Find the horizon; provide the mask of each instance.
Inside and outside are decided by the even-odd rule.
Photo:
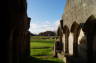
[[[30,33],[38,35],[38,34],[43,33],[48,31],[46,30],[47,31],[42,31],[38,33],[34,33],[30,32]],[[56,31],[51,31],[54,32],[56,33]],[[49,31],[50,31],[50,30],[49,29]]]
[[[46,31],[56,31],[58,27],[60,19],[61,19],[64,12],[64,11],[66,0],[45,0],[47,1],[43,0],[38,0],[40,1],[36,0],[27,0],[28,7],[26,8],[28,8],[27,13],[29,18],[30,17],[31,18],[30,27],[29,31],[32,33],[38,34],[38,33]]]

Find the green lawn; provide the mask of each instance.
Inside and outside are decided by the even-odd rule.
[[[33,60],[34,62],[35,63],[65,63],[60,59],[52,57],[53,51],[53,47],[55,40],[56,39],[50,39],[52,38],[46,39],[39,39],[42,38],[47,38],[47,36],[37,36],[35,37],[36,36],[31,37],[30,48],[30,53],[31,51],[30,55],[37,60]],[[32,38],[33,38],[33,39],[32,40]],[[35,38],[35,39],[34,40],[34,38]],[[37,38],[37,39],[36,40],[36,38]]]
[[[29,55],[34,56],[39,56],[50,55],[53,53],[51,51],[53,50],[50,48],[46,48],[48,49],[31,49],[31,51],[32,53]],[[33,51],[34,51],[35,52],[33,52]]]
[[[54,40],[39,40],[35,39],[37,40],[31,40],[30,47],[31,48],[36,48],[41,47],[39,48],[48,47],[53,47],[54,44]]]

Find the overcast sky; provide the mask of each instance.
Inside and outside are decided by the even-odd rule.
[[[64,8],[65,6],[66,0],[27,0],[28,8],[27,6],[28,11],[27,9],[28,17],[31,17],[30,29],[28,30],[31,31],[33,33],[38,33],[46,31],[53,31],[57,29],[59,22],[59,21],[61,18],[64,12]]]

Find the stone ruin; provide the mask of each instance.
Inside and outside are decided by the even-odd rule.
[[[1,35],[0,42],[1,42],[0,45],[0,51],[1,49],[0,53],[1,55],[0,54],[1,60],[0,58],[0,63],[25,63],[22,61],[30,55],[29,52],[30,54],[30,46],[29,48],[30,42],[30,34],[28,30],[30,26],[30,21],[32,19],[27,16],[27,4],[26,0],[2,0],[2,2],[0,2],[1,9],[0,10],[1,11],[0,14],[0,21],[1,19],[0,26],[0,30],[1,28],[0,33],[0,37]],[[2,4],[4,5],[1,5]]]
[[[95,46],[96,40],[96,28],[95,30],[96,26],[96,11],[95,13],[96,9],[96,0],[67,0],[66,6],[64,10],[64,13],[61,20],[60,21],[60,26],[58,27],[57,34],[59,42],[63,45],[63,48],[60,53],[59,51],[58,53],[58,50],[56,53],[56,47],[62,47],[62,46],[58,45],[58,46],[55,45],[54,50],[55,48],[54,56],[62,57],[65,60],[63,61],[67,61],[64,63],[87,63],[91,62],[92,63],[96,63],[96,59],[95,61],[96,55],[96,46],[95,48],[96,44]]]
[[[2,2],[0,2],[0,18],[1,22],[0,27],[0,37],[1,35],[0,42],[1,42],[0,45],[0,58],[1,56],[0,62],[5,63],[25,63],[22,61],[28,57],[30,52],[29,47],[30,37],[30,33],[28,31],[30,22],[30,18],[27,15],[27,4],[26,0],[2,0]],[[96,14],[96,0],[67,0],[67,3],[65,8],[64,15],[62,17],[63,23],[61,25],[63,24],[62,28],[60,25],[61,30],[60,33],[62,32],[59,37],[60,38],[60,42],[62,42],[64,46],[63,45],[63,50],[61,50],[65,53],[61,56],[64,56],[66,58],[66,62],[76,63],[75,60],[78,61],[74,58],[77,58],[78,56],[78,42],[77,37],[79,32],[78,29],[82,28],[83,31],[87,41],[87,58],[87,63],[91,61],[91,63],[96,63],[95,59],[94,59],[96,56],[96,52],[95,54],[96,49],[95,45],[96,37],[95,29],[96,25],[96,19],[93,18],[93,15],[95,18]],[[73,47],[73,52],[69,50],[69,43],[71,46],[72,44],[72,43],[70,44],[68,39],[71,32],[75,36],[70,36],[70,38],[76,37],[75,38],[77,39],[72,40],[74,44],[72,47]],[[84,24],[84,26],[83,27],[79,24]],[[71,28],[74,29],[74,30],[70,32]],[[78,32],[77,35],[73,32]],[[71,54],[69,54],[69,51],[70,51]],[[75,23],[75,26],[74,24],[72,23]],[[82,57],[81,55],[81,58],[79,57],[81,59]],[[76,29],[75,27],[76,25]],[[73,27],[72,25],[73,24]]]

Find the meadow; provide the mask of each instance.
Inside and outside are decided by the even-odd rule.
[[[49,36],[31,36],[30,49],[30,53],[31,51],[30,56],[31,56],[35,59],[34,60],[33,59],[34,63],[64,63],[63,60],[56,58],[53,57],[53,49],[54,43],[56,39],[52,36],[48,37]]]

